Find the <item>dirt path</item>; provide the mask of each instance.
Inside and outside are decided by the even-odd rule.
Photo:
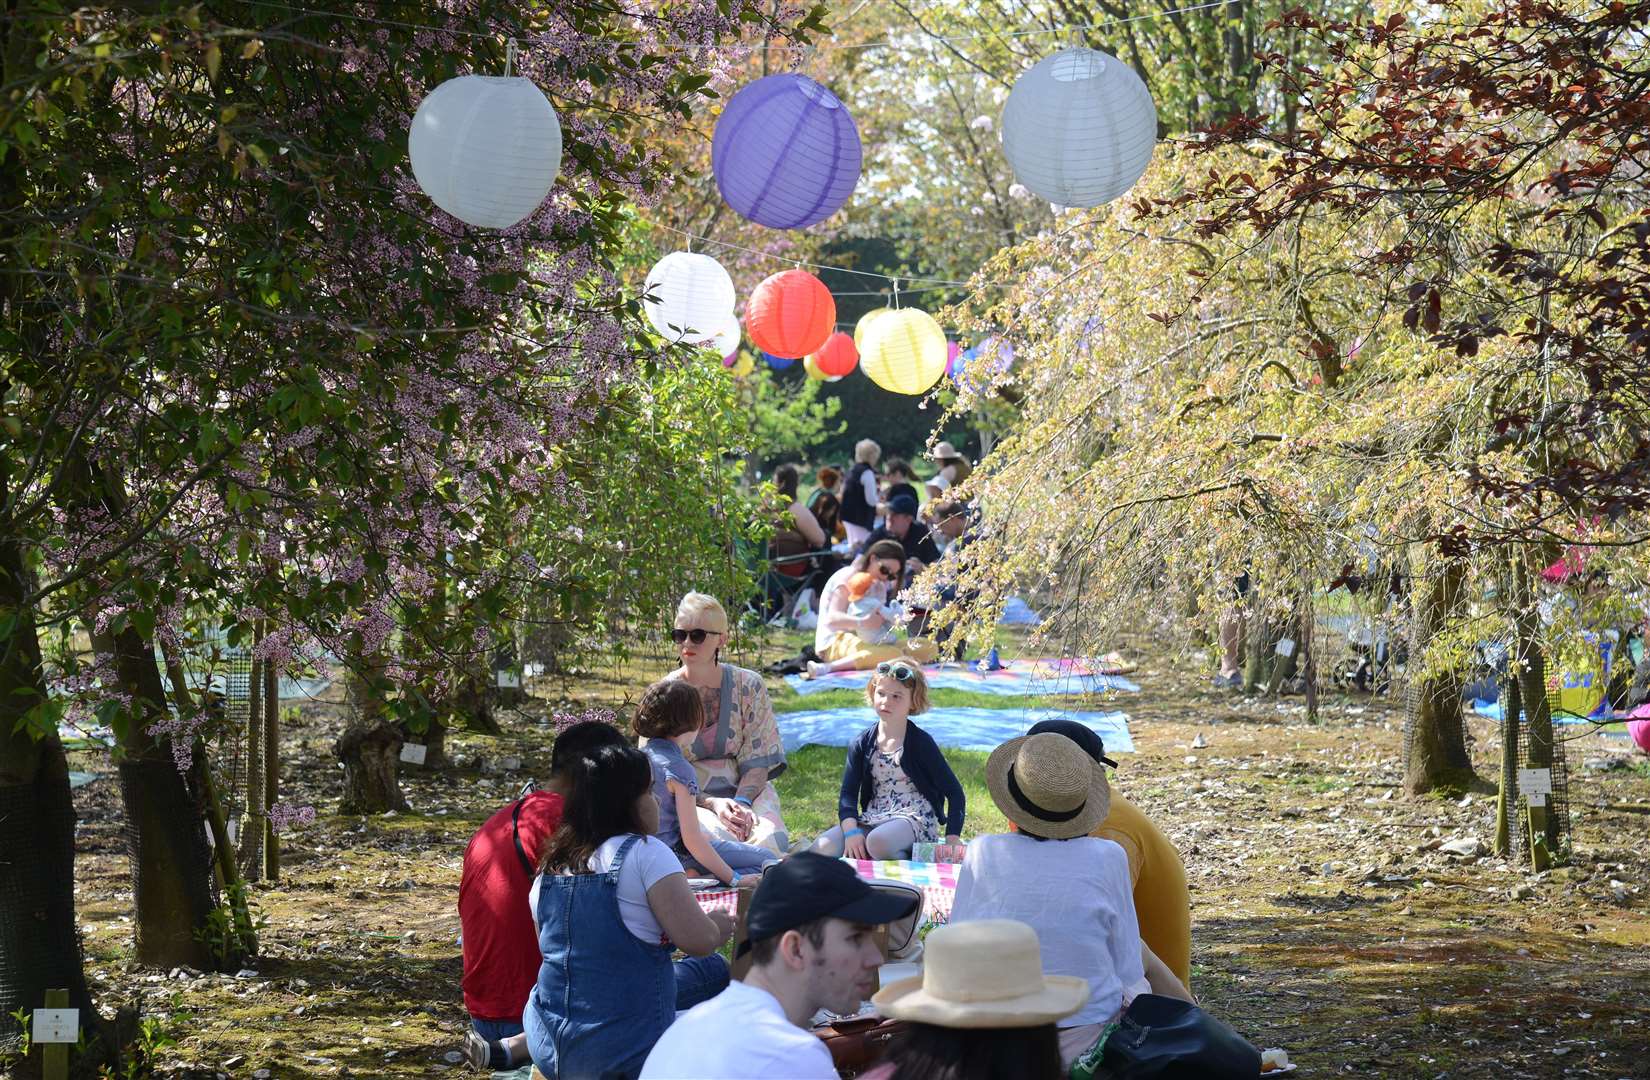
[[[1169,832],[1185,853],[1194,906],[1194,988],[1209,1007],[1262,1045],[1286,1047],[1304,1076],[1497,1077],[1644,1077],[1650,1036],[1650,766],[1587,770],[1581,762],[1625,752],[1625,740],[1594,737],[1571,744],[1574,865],[1532,877],[1489,857],[1460,859],[1429,849],[1450,838],[1493,834],[1492,800],[1406,801],[1397,790],[1401,727],[1385,700],[1330,701],[1320,726],[1306,724],[1299,699],[1256,701],[1202,688],[1202,675],[1149,666],[1136,676],[1144,692],[1125,698],[1139,752],[1124,759],[1116,782]],[[547,762],[547,728],[524,715],[502,740],[453,738],[454,771],[405,777],[412,814],[346,819],[333,812],[340,784],[329,748],[341,715],[337,701],[310,703],[284,733],[295,801],[318,807],[318,822],[286,837],[287,873],[278,887],[259,889],[265,955],[239,977],[148,970],[131,965],[130,887],[119,841],[118,791],[108,779],[79,790],[78,898],[91,978],[104,1010],[138,1001],[177,1042],[157,1049],[161,1076],[422,1077],[463,1070],[446,1060],[463,1032],[455,903],[460,856],[471,831]],[[581,697],[615,700],[642,682],[602,675],[580,683]],[[1485,723],[1474,731],[1481,773],[1493,775],[1493,729]],[[510,757],[521,758],[520,770],[496,771]]]

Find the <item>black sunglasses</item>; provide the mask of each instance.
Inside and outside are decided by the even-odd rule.
[[[708,630],[701,628],[696,628],[689,630],[674,627],[671,631],[671,638],[675,643],[680,644],[690,640],[695,644],[700,644],[704,642],[707,636],[720,634],[720,631]]]
[[[885,566],[881,564],[877,564],[875,568],[878,575],[886,579],[892,579],[896,577],[899,571],[895,570],[890,570]]]
[[[892,661],[883,661],[876,666],[876,674],[880,676],[891,676],[901,683],[910,683],[916,678],[916,671],[906,664]]]

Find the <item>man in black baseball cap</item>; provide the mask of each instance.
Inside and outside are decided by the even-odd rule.
[[[811,1018],[822,1008],[838,1013],[854,1013],[875,988],[875,975],[883,959],[874,936],[875,927],[910,915],[917,901],[876,892],[843,861],[804,851],[769,869],[752,897],[747,922],[748,939],[739,950],[751,953],[752,967],[742,980],[678,1018],[655,1045],[641,1072],[642,1080],[713,1077],[735,1080],[782,1076],[802,1080],[833,1080],[837,1075],[824,1044],[809,1031]]]
[[[905,493],[893,497],[887,504],[887,515],[883,524],[872,532],[860,550],[865,550],[880,539],[892,539],[901,543],[905,552],[907,575],[913,574],[938,561],[941,553],[927,525],[917,520],[918,504],[916,499]]]

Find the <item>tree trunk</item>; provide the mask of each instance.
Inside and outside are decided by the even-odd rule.
[[[266,770],[263,741],[265,730],[263,702],[263,662],[253,658],[248,681],[248,711],[245,723],[244,751],[245,757],[246,810],[239,836],[238,863],[247,882],[256,882],[262,880],[264,855],[263,844],[268,821],[264,784]],[[262,636],[254,633],[254,649]]]
[[[369,675],[352,669],[349,676],[348,693],[351,718],[347,729],[335,745],[335,753],[345,768],[345,789],[340,808],[343,813],[367,814],[409,809],[398,785],[398,761],[403,740],[401,732],[386,720],[383,700]],[[381,662],[367,660],[368,672],[377,672]]]
[[[1551,712],[1546,690],[1545,657],[1539,641],[1535,600],[1531,586],[1529,569],[1520,561],[1515,567],[1515,640],[1511,667],[1516,665],[1518,687],[1529,740],[1522,746],[1524,768],[1552,770],[1554,763],[1554,733]],[[1558,817],[1548,806],[1527,805],[1526,823],[1532,869],[1545,870],[1561,855]]]
[[[171,739],[150,736],[148,728],[167,716],[165,698],[152,644],[129,625],[111,639],[95,635],[94,648],[114,655],[120,686],[132,698],[131,715],[116,731],[123,757],[118,769],[127,817],[127,835],[136,912],[137,960],[160,968],[187,965],[202,970],[235,970],[241,958],[237,943],[223,941],[217,954],[203,935],[217,906],[213,891],[213,864],[201,807],[174,759]]]
[[[264,795],[267,809],[278,805],[280,795],[280,752],[279,748],[280,728],[280,699],[279,672],[274,663],[267,660],[264,664],[264,706],[265,710],[264,747]],[[278,833],[266,817],[264,844],[265,877],[271,882],[279,881],[280,865],[280,853]]]
[[[1250,690],[1258,690],[1270,682],[1275,655],[1273,651],[1276,636],[1274,623],[1263,607],[1258,590],[1252,586],[1245,600],[1249,608],[1248,627],[1247,657],[1243,683]]]
[[[1488,790],[1474,771],[1465,740],[1465,715],[1462,706],[1463,677],[1458,665],[1431,666],[1426,654],[1430,644],[1461,605],[1465,569],[1460,559],[1447,558],[1430,571],[1419,554],[1413,561],[1414,585],[1412,593],[1409,657],[1409,677],[1406,698],[1405,745],[1406,755],[1404,789],[1407,795],[1418,795],[1437,790]]]
[[[68,988],[71,1007],[80,1009],[90,1046],[77,1064],[116,1063],[107,1026],[98,1015],[84,976],[74,905],[74,813],[65,752],[54,725],[42,735],[29,730],[22,717],[46,699],[35,627],[29,613],[18,608],[25,580],[17,544],[9,540],[0,543],[0,607],[19,615],[9,633],[0,638],[0,869],[0,1010],[0,1049],[14,1048],[22,1030],[11,1013],[43,1007],[48,989]],[[19,1078],[39,1076],[39,1054],[17,1065]]]

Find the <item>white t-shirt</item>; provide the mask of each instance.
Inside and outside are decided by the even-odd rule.
[[[648,903],[647,891],[660,880],[672,873],[682,874],[685,870],[676,854],[656,836],[644,836],[628,853],[618,878],[618,904],[622,922],[635,937],[650,944],[668,944],[668,940]],[[619,849],[630,834],[622,834],[608,839],[597,850],[590,860],[590,870],[599,873],[609,871]],[[534,879],[528,896],[536,930],[538,926],[538,901],[543,874]]]
[[[640,1073],[640,1080],[767,1080],[781,1077],[790,1080],[835,1080],[838,1076],[827,1048],[817,1036],[790,1023],[777,999],[768,992],[734,980],[722,993],[679,1016],[651,1050]]]
[[[827,581],[820,596],[817,609],[819,616],[814,647],[817,653],[823,653],[830,641],[839,631],[827,628],[827,617],[831,612],[831,604],[837,593],[845,590],[848,580],[858,571],[852,563],[836,571]],[[887,586],[879,580],[867,591],[866,598],[874,598],[879,604],[887,600]],[[844,610],[835,614],[848,614],[846,604]]]
[[[971,840],[958,882],[950,921],[1011,918],[1029,924],[1037,933],[1044,973],[1086,978],[1092,994],[1082,1010],[1058,1023],[1061,1028],[1107,1022],[1132,997],[1147,989],[1127,855],[1115,841],[1093,837],[1041,841],[1019,834],[993,834]]]

